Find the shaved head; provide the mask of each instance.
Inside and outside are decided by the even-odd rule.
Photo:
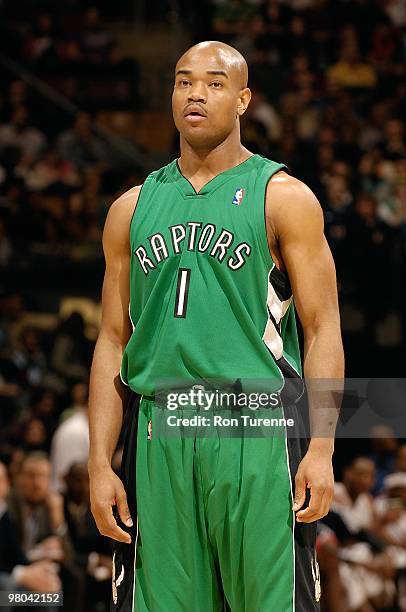
[[[176,66],[176,72],[182,65],[186,65],[190,60],[195,59],[200,55],[203,57],[208,55],[218,60],[220,64],[223,64],[229,77],[235,79],[238,84],[239,89],[247,88],[248,82],[248,68],[246,60],[240,52],[231,46],[225,43],[217,41],[205,41],[197,44],[188,49],[179,59]]]
[[[240,118],[246,110],[251,98],[251,93],[247,86],[248,76],[248,69],[246,61],[239,51],[224,43],[215,41],[205,41],[197,44],[188,49],[178,60],[175,70],[175,81],[172,102],[174,120],[181,136],[181,143],[187,143],[196,150],[211,150],[232,136],[239,143]]]

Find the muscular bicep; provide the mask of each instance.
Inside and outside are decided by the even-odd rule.
[[[131,219],[138,195],[135,187],[114,202],[109,211],[103,233],[103,247],[106,264],[102,290],[102,318],[100,335],[105,337],[124,348],[131,334],[131,323],[129,317],[130,283],[130,244],[129,231]]]
[[[282,255],[290,280],[297,312],[304,329],[312,329],[327,321],[332,322],[332,317],[338,321],[337,290],[335,268],[331,252],[324,235],[313,229],[307,235],[303,235],[296,239],[287,236],[281,249]]]
[[[130,325],[128,309],[129,301],[129,256],[116,257],[106,256],[106,266],[102,291],[102,321],[100,334],[107,335],[111,341],[118,343],[124,347],[130,336]]]
[[[319,203],[314,195],[303,183],[289,177],[285,190],[280,184],[277,188],[276,198],[282,198],[282,202],[277,211],[277,233],[279,249],[290,280],[296,309],[305,333],[314,331],[322,325],[339,326],[339,316],[335,267],[331,252],[324,235],[323,214]]]

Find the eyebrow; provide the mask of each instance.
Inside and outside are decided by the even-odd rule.
[[[209,70],[208,69],[207,74],[223,76],[227,78],[228,78],[228,76],[226,72],[222,70]]]
[[[227,78],[228,78],[228,76],[226,72],[222,70],[207,70],[206,73],[212,75],[216,75],[223,76]],[[192,74],[192,70],[184,69],[179,69],[176,73],[176,75],[181,74],[189,75]]]

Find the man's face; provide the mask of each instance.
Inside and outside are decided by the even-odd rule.
[[[15,125],[17,128],[21,128],[25,126],[27,122],[27,112],[24,106],[19,106],[14,112],[11,119],[11,123]]]
[[[246,90],[243,85],[239,71],[221,50],[205,49],[192,49],[181,58],[176,67],[175,81],[172,99],[173,116],[175,124],[180,133],[191,146],[198,149],[213,148],[223,142],[236,126],[239,106],[241,106],[241,93]]]
[[[86,384],[82,383],[78,383],[73,387],[72,394],[72,399],[74,404],[82,405],[86,405],[88,398],[88,388]]]
[[[19,484],[19,490],[24,500],[30,503],[38,503],[43,502],[49,490],[50,482],[51,468],[48,460],[44,459],[27,459],[23,464],[18,480]]]
[[[356,462],[351,471],[351,477],[353,489],[359,493],[368,493],[373,486],[375,482],[375,471],[374,464],[368,460]]]

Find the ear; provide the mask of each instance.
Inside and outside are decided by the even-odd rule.
[[[240,94],[237,106],[237,114],[238,116],[242,116],[245,112],[248,107],[249,104],[251,99],[251,92],[249,88],[245,88],[240,91]]]

